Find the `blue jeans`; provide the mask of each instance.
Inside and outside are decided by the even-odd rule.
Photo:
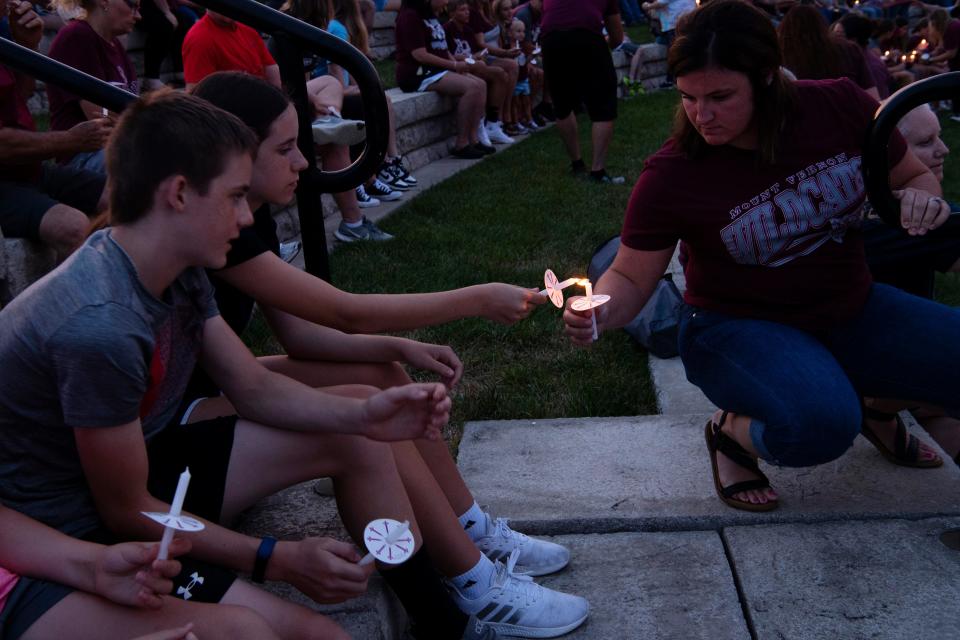
[[[714,404],[727,410],[752,417],[750,433],[754,447],[764,459],[774,464],[793,467],[818,465],[838,458],[851,446],[861,427],[860,397],[864,396],[902,399],[933,404],[952,410],[960,409],[960,310],[875,283],[861,313],[849,323],[815,334],[775,322],[739,318],[688,306],[682,316],[679,339],[680,353],[688,380],[699,387]]]
[[[640,11],[638,0],[620,0],[619,4],[624,23],[627,26],[644,22],[644,14]]]

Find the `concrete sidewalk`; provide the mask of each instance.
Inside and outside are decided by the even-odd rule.
[[[891,466],[863,438],[838,462],[809,469],[766,468],[781,497],[781,508],[771,513],[749,513],[728,508],[715,497],[703,433],[707,414],[699,415],[468,423],[460,449],[459,465],[476,498],[496,515],[510,517],[517,529],[536,534],[552,534],[573,549],[574,560],[565,572],[541,580],[545,585],[586,596],[594,607],[589,622],[569,638],[784,639],[956,639],[960,610],[960,552],[949,549],[938,540],[943,529],[960,526],[960,470],[952,463],[931,471]]]

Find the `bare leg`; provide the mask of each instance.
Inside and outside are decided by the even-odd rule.
[[[896,451],[896,441],[897,421],[895,417],[888,420],[879,420],[863,415],[866,425],[884,444],[891,451]],[[864,398],[864,402],[867,407],[885,413],[895,414],[900,411],[918,405],[904,400]],[[921,440],[918,455],[918,460],[932,460],[937,457],[937,453]]]
[[[349,148],[342,145],[325,145],[318,148],[324,168],[338,170],[350,166]],[[351,190],[332,194],[343,219],[347,222],[353,223],[358,222],[363,218],[358,204],[355,191]]]
[[[556,127],[559,132],[567,153],[571,161],[582,159],[578,134],[576,115],[572,112],[564,118],[557,120]]]
[[[487,105],[500,108],[506,98],[509,81],[509,77],[505,71],[499,67],[493,66],[488,66],[478,61],[471,69],[471,73],[485,81],[487,85]]]
[[[83,212],[63,204],[57,204],[47,210],[42,218],[39,227],[39,234],[41,241],[50,246],[56,251],[59,261],[63,260],[82,244],[86,236],[90,221],[88,217]]]
[[[613,136],[613,121],[605,122],[593,122],[591,131],[593,152],[592,171],[598,171],[604,169],[609,146]]]
[[[502,103],[499,105],[503,114],[509,113],[510,105],[510,101],[517,83],[519,74],[519,66],[515,60],[506,58],[493,58],[489,64],[491,66],[503,69],[507,74],[508,79],[505,96]]]
[[[455,146],[460,148],[477,142],[477,128],[482,117],[486,100],[486,86],[484,82],[468,75],[450,72],[439,80],[430,85],[429,90],[445,95],[450,95],[458,98],[457,111],[457,132]]]
[[[309,98],[315,109],[319,112],[318,107],[322,106],[327,108],[332,107],[338,111],[342,111],[343,95],[343,87],[338,79],[328,75],[312,79],[307,82],[307,89]]]
[[[194,632],[203,639],[242,640],[270,640],[278,637],[261,616],[250,609],[222,604],[191,603],[168,597],[160,610],[140,609],[118,605],[97,596],[75,591],[51,608],[20,637],[24,640],[46,640],[52,638],[69,638],[73,640],[100,640],[104,638],[129,638],[194,623]],[[339,634],[343,633],[331,620],[324,618],[329,627]],[[277,602],[283,602],[272,596]],[[315,614],[314,618],[323,618]]]
[[[396,363],[338,363],[296,360],[281,356],[269,356],[258,359],[267,368],[314,387],[328,387],[342,382],[369,385],[382,389],[407,384],[412,381],[402,367]],[[465,483],[445,442],[437,441],[418,440],[414,442],[416,449],[445,496],[454,514],[458,516],[466,512],[474,502],[474,497]],[[233,412],[229,412],[216,415],[229,415]],[[330,387],[324,390],[334,392]]]

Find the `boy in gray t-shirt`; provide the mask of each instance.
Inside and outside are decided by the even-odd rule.
[[[342,631],[330,619],[234,580],[219,567],[253,573],[254,580],[285,580],[318,601],[342,600],[363,593],[372,565],[358,566],[359,555],[351,544],[312,537],[297,541],[255,540],[219,525],[262,497],[291,484],[327,474],[337,477],[343,519],[358,538],[367,522],[381,516],[410,521],[413,533],[419,530],[388,445],[375,442],[439,437],[451,405],[442,384],[412,384],[357,398],[326,394],[264,369],[220,318],[201,268],[223,267],[230,242],[252,219],[246,197],[257,140],[236,118],[190,95],[159,92],[130,106],[121,118],[107,151],[112,229],[94,234],[70,260],[31,287],[0,313],[0,502],[74,535],[101,540],[116,536],[158,540],[162,528],[140,514],[145,511],[167,512],[177,476],[188,463],[193,477],[184,509],[208,520],[205,530],[190,535],[194,557],[217,566],[186,561],[173,591],[193,603],[227,601],[249,605],[284,635],[342,637]],[[182,393],[198,356],[242,417],[226,416],[187,425],[176,424]],[[66,594],[25,578],[20,585],[22,607],[4,611],[3,625],[24,630]]]

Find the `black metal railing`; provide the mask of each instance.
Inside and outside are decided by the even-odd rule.
[[[374,67],[364,55],[348,43],[319,29],[252,0],[195,0],[198,4],[267,33],[282,34],[291,45],[288,55],[277,61],[285,84],[298,111],[300,130],[299,145],[310,166],[302,173],[296,194],[306,270],[329,281],[330,274],[320,194],[352,190],[377,171],[385,156],[389,127],[385,94]],[[355,79],[361,94],[366,125],[366,145],[359,158],[348,167],[338,171],[321,171],[316,167],[311,128],[313,113],[307,96],[306,81],[302,66],[303,51],[315,53],[344,68]],[[95,104],[119,113],[137,96],[10,41],[0,38],[0,63],[48,83],[59,86]]]
[[[933,101],[951,99],[960,100],[960,72],[952,72],[931,77],[909,85],[894,93],[877,111],[863,148],[862,165],[867,193],[874,210],[885,222],[896,227],[900,227],[900,205],[891,192],[889,177],[888,148],[891,134],[903,116],[916,107]]]

